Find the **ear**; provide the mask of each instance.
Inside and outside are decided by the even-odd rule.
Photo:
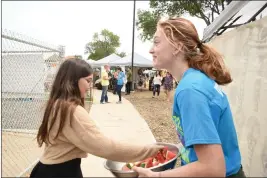
[[[183,47],[183,45],[180,41],[177,45],[177,50],[179,50],[179,52],[182,51]]]
[[[173,55],[177,56],[179,53],[180,52],[182,51],[183,45],[182,43],[178,43],[174,51]]]
[[[175,49],[173,53],[174,56],[177,56],[180,51],[179,49]]]

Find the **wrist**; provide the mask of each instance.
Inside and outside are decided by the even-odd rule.
[[[160,178],[161,176],[161,172],[155,172],[157,173],[155,177],[156,177]]]

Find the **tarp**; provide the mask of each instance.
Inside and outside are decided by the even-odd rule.
[[[146,58],[136,53],[134,53],[133,66],[138,67],[152,67],[153,65],[153,61]],[[132,55],[130,54],[125,57],[114,61],[110,63],[110,65],[115,66],[131,66],[132,64]]]
[[[86,61],[90,64],[93,64],[97,61],[90,59]]]
[[[115,54],[112,54],[104,58],[97,61],[91,63],[92,65],[96,67],[100,67],[106,65],[111,65],[112,62],[117,60],[121,59],[121,57]]]

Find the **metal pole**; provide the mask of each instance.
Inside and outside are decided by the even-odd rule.
[[[134,58],[134,50],[135,36],[135,18],[136,4],[136,0],[132,1],[134,2],[133,13],[133,27],[132,42],[132,62],[131,66],[132,74],[132,84],[131,89],[134,90],[134,79],[133,70],[133,66],[134,60],[133,62]]]

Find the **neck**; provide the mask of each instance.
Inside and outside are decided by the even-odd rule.
[[[184,62],[178,61],[180,60],[175,60],[174,63],[169,70],[170,72],[177,81],[180,81],[183,75],[189,68],[188,64]]]

